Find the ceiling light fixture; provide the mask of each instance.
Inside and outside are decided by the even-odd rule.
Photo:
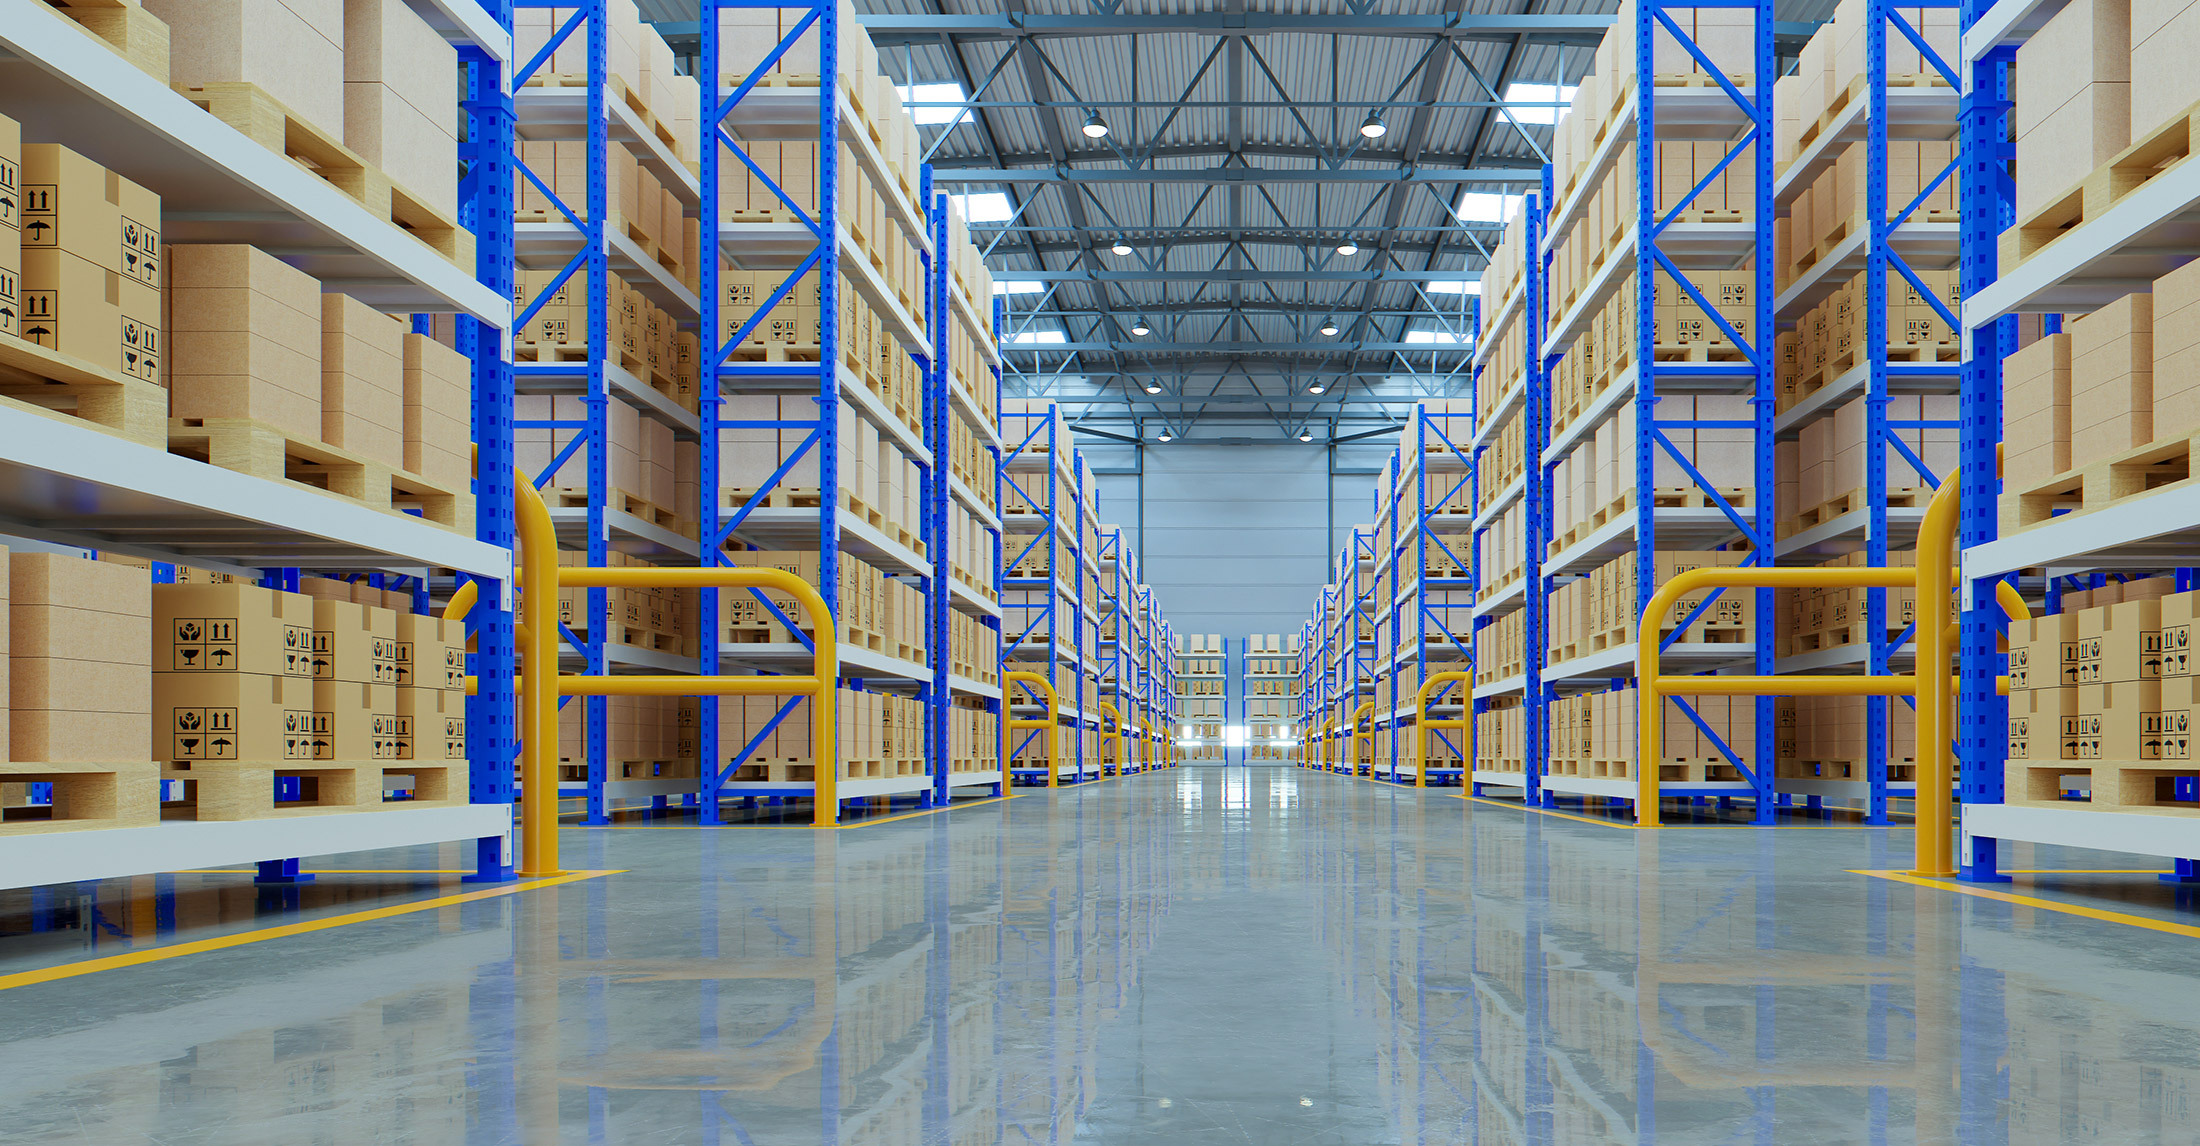
[[[1158,435],[1158,440],[1165,443],[1172,440],[1172,435],[1169,430],[1164,428]]]
[[[1151,329],[1146,319],[1141,316],[1134,320],[1131,330],[1134,335],[1142,337],[1151,333]]]
[[[1124,237],[1119,237],[1112,246],[1112,252],[1118,256],[1128,256],[1133,253],[1133,249]]]
[[[1339,328],[1333,318],[1325,318],[1319,329],[1322,336],[1335,337],[1339,332]]]
[[[1348,237],[1338,244],[1335,250],[1338,255],[1349,257],[1358,253],[1359,247],[1355,240]]]
[[[1147,393],[1152,394],[1159,394],[1162,390],[1162,386],[1156,381],[1149,381],[1144,388]]]
[[[1098,139],[1106,137],[1111,130],[1096,111],[1091,113],[1081,129],[1083,134],[1089,138]]]
[[[1315,382],[1308,387],[1309,393],[1316,394],[1325,393],[1326,387],[1322,382]]]
[[[1302,430],[1301,434],[1297,437],[1300,442],[1310,442],[1314,439],[1311,430]]]
[[[1388,130],[1378,113],[1371,112],[1363,122],[1359,129],[1363,137],[1373,140],[1382,137]]]

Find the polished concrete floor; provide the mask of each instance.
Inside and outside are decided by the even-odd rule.
[[[2145,873],[2024,874],[1989,898],[1858,874],[1907,864],[1909,832],[1850,826],[1644,831],[1281,768],[1177,770],[840,831],[694,828],[664,821],[565,832],[566,866],[617,873],[507,894],[457,882],[458,848],[337,857],[306,887],[263,892],[237,874],[183,874],[0,897],[0,1142],[267,1143],[1180,1144],[1912,1142],[2192,1142],[2200,1133],[2200,909]],[[2146,866],[2099,855],[2019,848],[2009,867],[2067,870]],[[2054,910],[2085,903],[2155,928]],[[278,924],[293,933],[237,943]]]

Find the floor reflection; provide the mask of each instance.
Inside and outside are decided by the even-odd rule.
[[[0,1142],[965,1144],[1102,1142],[1387,1143],[2190,1141],[2200,1034],[2194,939],[1850,874],[1907,862],[1905,830],[1636,832],[1292,769],[1185,769],[840,832],[569,829],[567,864],[627,873],[2,990]],[[285,889],[253,888],[247,874],[162,876],[0,896],[0,975],[465,892],[437,848],[343,860],[360,871]],[[2192,908],[2146,877],[2085,876],[2166,919]],[[2099,859],[2036,849],[2027,867],[2100,867]]]

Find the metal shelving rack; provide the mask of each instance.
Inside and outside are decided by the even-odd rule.
[[[1393,652],[1381,662],[1380,675],[1390,681],[1389,705],[1377,713],[1378,722],[1392,730],[1388,780],[1412,783],[1421,765],[1404,759],[1412,754],[1414,705],[1432,672],[1467,671],[1472,663],[1473,605],[1433,602],[1429,594],[1472,590],[1472,576],[1429,575],[1432,551],[1467,569],[1452,547],[1465,537],[1470,545],[1483,515],[1445,514],[1441,508],[1462,493],[1473,496],[1472,455],[1459,444],[1471,443],[1472,415],[1431,410],[1423,403],[1410,412],[1401,447],[1389,463],[1392,482],[1380,519],[1389,529],[1385,564],[1393,593],[1377,623],[1388,621]],[[1460,768],[1429,768],[1431,779],[1457,780],[1471,765]],[[1430,697],[1432,710],[1441,710],[1443,698],[1459,687],[1449,682]],[[1468,746],[1455,743],[1448,732],[1439,731],[1437,737],[1469,760]],[[1444,491],[1431,502],[1431,482],[1442,485]]]
[[[840,799],[906,796],[925,806],[946,798],[950,786],[1000,783],[999,776],[948,776],[944,750],[945,708],[956,693],[994,698],[985,686],[946,680],[945,600],[984,616],[982,599],[952,592],[945,570],[945,499],[955,485],[943,478],[947,404],[973,409],[966,395],[958,404],[948,395],[939,333],[952,292],[938,241],[946,232],[923,208],[934,201],[929,167],[920,173],[914,198],[900,188],[840,85],[842,36],[862,33],[840,27],[840,9],[831,2],[780,7],[809,12],[749,78],[729,93],[721,92],[719,9],[736,5],[707,0],[701,9],[702,173],[700,324],[706,333],[700,423],[701,561],[724,564],[726,542],[740,539],[767,548],[815,548],[819,556],[819,590],[828,603],[837,601],[843,553],[915,585],[926,597],[927,664],[843,644],[839,653],[843,688],[911,694],[928,709],[926,774],[840,782]],[[923,324],[877,273],[842,219],[838,194],[828,189],[814,219],[779,192],[795,222],[728,222],[717,215],[720,181],[730,159],[771,182],[740,147],[742,141],[814,141],[818,146],[817,187],[837,190],[843,141],[885,199],[891,241],[907,242],[925,261]],[[843,408],[870,422],[918,468],[927,496],[920,524],[921,553],[841,506],[839,420]],[[818,275],[818,362],[728,362],[745,329],[723,344],[721,260],[743,269],[785,272],[785,277],[748,322],[750,328],[789,299],[805,273]],[[843,361],[839,304],[842,290],[855,290],[927,378],[919,427],[907,426],[876,400]],[[730,515],[721,517],[719,437],[728,428],[804,432],[808,442]],[[722,644],[717,598],[700,595],[701,671],[779,673],[805,666],[812,652],[807,637],[788,645]],[[722,796],[808,796],[815,786],[806,782],[732,781],[723,760],[747,758],[751,745],[730,757],[719,740],[715,698],[702,698],[698,741],[708,762],[700,793],[703,822],[716,822]],[[736,423],[721,418],[720,399],[726,393],[815,393],[817,417]],[[816,35],[820,70],[816,88],[761,85],[761,74],[806,35]],[[767,505],[804,455],[816,458],[820,494],[815,508]],[[797,703],[789,698],[777,712],[784,721]]]
[[[1885,566],[1890,550],[1913,548],[1924,507],[1890,507],[1887,453],[1894,450],[1908,470],[1933,487],[1940,479],[1897,435],[1902,430],[1957,429],[1960,423],[1888,418],[1890,394],[1958,394],[1963,364],[1888,361],[1888,284],[1890,270],[1917,284],[1952,330],[1962,325],[1917,279],[1913,265],[1955,263],[1963,224],[1914,219],[1922,194],[1889,219],[1889,140],[1947,140],[1956,134],[1961,82],[1953,64],[1930,55],[1926,66],[1939,70],[1950,86],[1888,86],[1888,44],[1892,35],[1924,36],[1885,0],[1865,0],[1865,100],[1852,100],[1778,176],[1772,197],[1782,213],[1852,145],[1863,144],[1867,177],[1867,228],[1838,245],[1776,296],[1774,321],[1790,326],[1859,272],[1863,275],[1867,347],[1875,348],[1859,364],[1774,418],[1774,432],[1786,438],[1860,395],[1866,401],[1864,506],[1776,542],[1775,553],[1785,563],[1804,563],[1861,546],[1871,566]],[[1889,697],[1866,698],[1865,781],[1789,780],[1775,784],[1781,795],[1862,801],[1868,823],[1887,824],[1890,796],[1915,796],[1916,782],[1889,780]],[[1863,672],[1879,676],[1914,663],[1915,647],[1908,629],[1887,640],[1887,591],[1866,591],[1866,643],[1779,658],[1781,672]],[[1959,158],[1930,180],[1934,187],[1962,163]],[[1937,0],[1911,8],[1955,7],[1954,0]]]
[[[509,583],[513,539],[510,376],[501,351],[511,314],[510,166],[509,15],[473,11],[442,24],[463,65],[471,191],[460,220],[476,232],[476,266],[458,267],[318,178],[209,115],[154,78],[126,65],[67,17],[33,0],[5,0],[0,30],[0,109],[163,196],[164,238],[174,243],[251,243],[383,310],[395,313],[455,312],[458,347],[474,361],[476,440],[481,443],[474,536],[198,462],[91,428],[9,407],[0,413],[0,520],[9,535],[258,577],[292,580],[297,570],[418,576],[423,569],[454,569],[498,587]],[[169,822],[134,828],[0,837],[0,865],[11,887],[474,838],[479,878],[510,879],[512,769],[516,754],[511,613],[483,607],[471,619],[481,694],[469,699],[469,804],[233,822]]]
[[[700,556],[697,542],[612,505],[609,412],[612,402],[631,404],[641,417],[667,424],[678,439],[699,440],[702,422],[604,353],[611,341],[610,300],[600,285],[616,274],[686,326],[700,320],[701,300],[634,245],[624,233],[608,226],[611,149],[626,148],[691,214],[702,211],[698,178],[610,89],[606,0],[557,7],[571,15],[552,38],[586,42],[586,86],[524,86],[549,57],[519,62],[513,95],[514,141],[586,143],[586,200],[568,205],[548,192],[548,180],[513,159],[515,178],[536,181],[565,217],[556,221],[511,223],[518,266],[559,272],[536,296],[515,299],[517,330],[570,282],[587,283],[586,359],[568,362],[515,362],[511,369],[516,394],[581,396],[584,416],[580,421],[532,420],[515,423],[515,429],[571,431],[574,440],[533,483],[540,489],[576,450],[586,458],[586,505],[550,508],[562,547],[584,551],[589,566],[604,567],[613,551],[662,563],[695,564]],[[688,779],[608,779],[608,696],[581,697],[586,710],[585,780],[560,782],[561,794],[585,797],[584,823],[607,824],[613,799],[647,798],[661,805],[669,795],[694,796],[699,785]],[[559,634],[563,667],[585,674],[696,672],[693,659],[608,641],[607,589],[585,590],[590,623],[584,636],[567,629]],[[517,0],[515,8],[550,8],[533,0]]]
[[[1961,619],[1957,747],[1962,833],[1956,860],[1962,880],[1999,883],[2002,841],[2045,843],[2172,858],[2176,869],[2162,879],[2188,882],[2200,876],[2200,833],[2191,817],[2097,810],[2086,806],[2013,806],[2005,803],[2007,705],[1996,684],[2007,663],[1996,647],[2001,631],[1994,586],[2022,570],[2045,570],[2051,599],[2065,575],[2178,571],[2178,588],[2190,588],[2189,556],[2200,549],[2200,499],[2187,487],[2120,501],[2087,514],[2064,516],[2003,538],[1999,534],[1997,460],[2004,416],[2001,362],[2018,344],[2017,314],[2089,312],[2186,260],[2193,220],[2200,215],[2200,167],[2188,162],[2173,168],[2007,272],[1999,264],[1998,237],[2015,222],[2008,170],[2015,50],[2063,6],[2056,0],[1967,0],[1962,6],[1961,196],[1963,323],[1969,344],[1961,389]]]
[[[1543,299],[1547,261],[1523,254],[1521,278],[1494,305],[1487,336],[1479,336],[1471,363],[1476,381],[1471,434],[1468,440],[1468,487],[1475,510],[1468,537],[1472,551],[1466,581],[1474,600],[1470,610],[1470,667],[1476,635],[1495,624],[1499,618],[1526,607],[1543,553],[1542,534],[1531,515],[1524,534],[1525,560],[1521,576],[1501,590],[1488,585],[1491,574],[1484,571],[1483,539],[1504,512],[1516,503],[1547,504],[1543,466],[1526,464],[1521,475],[1496,491],[1486,507],[1482,502],[1482,463],[1497,435],[1512,420],[1521,418],[1528,452],[1540,456],[1546,435],[1536,435],[1534,414],[1542,410],[1548,396],[1537,381],[1543,373],[1538,354],[1524,353],[1519,374],[1499,380],[1490,411],[1480,409],[1481,381],[1509,323],[1522,323],[1524,345],[1539,337],[1530,302]],[[1475,684],[1469,692],[1470,718],[1480,718],[1500,698],[1521,698],[1525,708],[1542,651],[1529,641],[1530,671],[1514,678]],[[1539,757],[1528,751],[1522,774],[1476,769],[1470,743],[1466,766],[1469,792],[1480,794],[1483,785],[1520,786],[1528,803],[1538,803]],[[1525,234],[1532,236],[1548,194],[1525,195],[1520,210],[1532,226]],[[1532,729],[1535,717],[1523,714]]]
[[[935,541],[933,583],[943,590],[928,595],[928,642],[935,674],[944,675],[948,685],[928,714],[929,757],[937,762],[947,760],[947,722],[955,698],[975,699],[998,723],[1007,719],[1006,695],[998,682],[990,685],[949,673],[947,628],[950,613],[959,611],[975,619],[992,646],[975,651],[981,662],[999,663],[1003,614],[1000,602],[1002,527],[997,476],[991,506],[944,463],[933,466],[928,477],[928,528]],[[998,344],[978,318],[978,300],[970,299],[951,271],[950,198],[943,194],[932,198],[933,243],[928,288],[932,343],[927,435],[939,457],[950,440],[948,421],[957,419],[981,441],[998,476],[1003,448],[997,422],[950,371],[949,323],[962,323],[983,363],[982,385],[991,387],[992,409],[999,409],[1001,359]],[[957,504],[990,539],[992,582],[983,592],[951,573],[949,511]],[[970,781],[993,786],[996,795],[1006,787],[1006,760],[997,770]],[[949,786],[944,765],[937,769],[934,801],[946,803]],[[995,330],[999,329],[999,300],[983,300],[992,310]]]
[[[1612,254],[1548,320],[1529,322],[1529,369],[1543,378],[1586,331],[1595,313],[1630,282],[1637,300],[1653,299],[1661,270],[1718,324],[1726,340],[1744,350],[1743,362],[1659,362],[1651,307],[1637,305],[1633,365],[1561,433],[1552,434],[1547,411],[1531,410],[1531,472],[1545,487],[1532,501],[1528,546],[1531,583],[1539,595],[1624,553],[1635,556],[1637,617],[1656,589],[1656,549],[1746,543],[1753,564],[1772,561],[1775,509],[1760,492],[1738,509],[1684,462],[1684,474],[1709,507],[1658,507],[1641,492],[1654,489],[1659,453],[1680,460],[1664,430],[1746,430],[1753,444],[1754,492],[1775,488],[1773,429],[1775,386],[1771,287],[1774,16],[1769,0],[1732,7],[1754,13],[1754,83],[1744,89],[1719,76],[1713,86],[1667,86],[1655,84],[1654,36],[1663,27],[1709,70],[1716,70],[1665,12],[1691,6],[1639,0],[1632,35],[1634,85],[1571,195],[1557,200],[1546,168],[1543,202],[1550,204],[1547,219],[1526,208],[1533,235],[1528,275],[1548,277],[1548,258],[1586,211],[1588,192],[1629,141],[1709,140],[1731,144],[1723,166],[1752,163],[1754,198],[1748,220],[1678,222],[1711,180],[1707,175],[1664,217],[1657,212],[1657,148],[1637,146],[1634,217]],[[1555,553],[1544,553],[1550,538],[1549,468],[1625,401],[1634,404],[1635,508]],[[1544,602],[1537,600],[1528,624],[1528,801],[1541,803],[1542,793],[1634,799],[1635,781],[1546,775],[1547,733],[1543,704],[1564,691],[1600,690],[1631,676],[1632,650],[1623,647],[1544,667]],[[1774,814],[1774,701],[1759,697],[1752,745],[1721,745],[1722,754],[1747,779],[1660,785],[1666,795],[1753,797],[1758,822],[1770,823]],[[1665,663],[1683,671],[1703,671],[1742,662],[1760,675],[1773,672],[1773,593],[1755,591],[1755,639],[1740,658],[1735,645],[1666,644]],[[1732,330],[1687,272],[1730,268],[1746,260],[1753,273],[1751,339]],[[1742,395],[1755,403],[1749,420],[1662,419],[1656,411],[1660,393]],[[1531,280],[1524,305],[1539,318],[1549,291]],[[1638,767],[1656,767],[1658,746],[1637,746]],[[1544,388],[1530,381],[1528,400],[1533,407]],[[1684,698],[1674,702],[1703,727]]]
[[[1087,656],[1086,630],[1093,625],[1085,598],[1087,562],[1096,570],[1098,561],[1088,552],[1083,460],[1064,438],[1066,422],[1051,402],[1031,411],[1002,413],[1003,441],[1010,443],[997,471],[1003,489],[1013,488],[1034,511],[1038,481],[1046,482],[1045,511],[1002,514],[1004,528],[1023,527],[1034,539],[1023,548],[1048,552],[1047,568],[1041,576],[1013,575],[1007,571],[1027,554],[1001,551],[1003,669],[1029,668],[1032,660],[1047,666],[1043,674],[1055,691],[1063,727],[1058,727],[1051,766],[1059,777],[1077,783],[1099,774],[1098,763],[1084,760],[1085,728],[1097,725],[1096,715],[1084,711],[1083,686],[1088,676],[1097,681],[1097,662]],[[1008,593],[1044,593],[1045,605],[1012,604]],[[1033,699],[1012,689],[1005,702],[1012,708],[1033,706]],[[1011,775],[1045,782],[1045,769],[1009,769]],[[1012,751],[1026,748],[1038,733],[1032,732],[1010,746]]]

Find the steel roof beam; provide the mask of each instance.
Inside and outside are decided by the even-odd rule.
[[[1257,269],[1235,270],[1225,268],[1208,270],[1107,270],[1095,271],[1080,269],[1000,269],[995,271],[998,279],[1047,282],[1193,282],[1230,281],[1233,277],[1248,281],[1293,282],[1424,282],[1438,280],[1455,280],[1470,272],[1420,269],[1318,269],[1294,271]]]
[[[1208,36],[1242,36],[1288,34],[1507,40],[1524,34],[1549,42],[1596,46],[1615,18],[1611,15],[1429,14],[1284,13],[1251,11],[1222,11],[1191,13],[1101,13],[1053,15],[1011,11],[998,14],[946,15],[887,13],[858,16],[877,44],[930,43],[945,34],[959,40],[1026,40],[1045,37],[1090,37],[1179,33]]]
[[[1306,168],[1292,169],[1226,166],[1192,169],[1077,168],[1065,164],[1046,167],[944,167],[934,163],[935,184],[1137,183],[1252,184],[1317,183],[1352,184],[1383,183],[1484,183],[1527,186],[1540,183],[1540,167],[1492,166],[1478,168],[1404,167],[1335,169]]]
[[[1099,341],[1075,341],[1047,344],[1005,344],[1000,347],[1002,354],[1039,354],[1116,353],[1170,354],[1200,352],[1239,354],[1346,352],[1375,353],[1431,353],[1452,356],[1463,356],[1471,352],[1471,346],[1373,340],[1345,342],[1334,340],[1308,341],[1192,341],[1186,342],[1108,339]]]

